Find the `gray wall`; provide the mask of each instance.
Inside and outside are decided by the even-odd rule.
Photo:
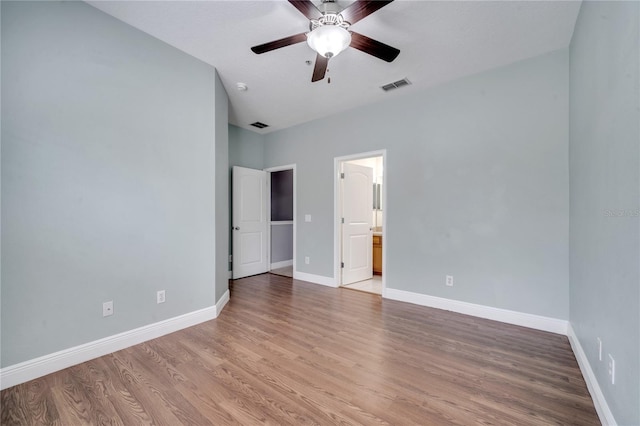
[[[562,319],[568,317],[568,52],[566,49],[466,78],[427,91],[395,97],[390,100],[266,135],[265,167],[297,163],[297,271],[333,277],[334,182],[333,157],[387,148],[387,167],[385,182],[388,197],[386,238],[388,287]],[[446,274],[454,275],[455,287],[444,285]],[[304,222],[304,214],[312,214],[312,223]],[[310,255],[309,266],[300,260]]]
[[[229,141],[229,167],[238,166],[256,169],[260,170],[264,169],[264,139],[262,135],[247,130],[233,125],[228,125]]]
[[[215,228],[216,232],[215,245],[215,265],[216,269],[215,290],[216,301],[228,290],[229,277],[228,272],[230,248],[230,201],[229,149],[228,102],[228,96],[216,71],[215,86]]]
[[[2,2],[2,277],[2,367],[213,305],[215,301],[214,154],[216,133],[220,137],[214,118],[221,103],[213,68],[81,2]],[[114,316],[102,318],[102,301],[114,300]],[[167,303],[156,305],[156,290],[165,289]]]
[[[640,424],[640,217],[640,106],[639,39],[640,5],[636,2],[583,2],[570,48],[570,188],[570,320],[617,422],[625,425]],[[616,360],[616,385],[611,385],[608,378],[606,357],[610,352]],[[604,361],[598,361],[596,340],[599,336],[603,341]]]
[[[1,325],[2,313],[2,290],[2,261],[1,263],[2,255],[2,245],[0,241],[0,369],[2,366],[2,329]],[[2,112],[1,105],[2,103],[0,99],[0,189],[2,186],[2,148],[1,150],[2,142]],[[0,195],[0,235],[2,235],[2,198]],[[1,50],[1,43],[2,38],[1,33],[2,11],[2,7],[0,7],[0,52]],[[2,68],[2,56],[0,53],[0,71]],[[0,91],[1,93],[1,86]]]
[[[293,258],[293,225],[271,225],[271,263],[292,260]]]

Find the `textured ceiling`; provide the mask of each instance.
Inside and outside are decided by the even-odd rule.
[[[315,61],[315,53],[304,42],[260,55],[254,54],[249,47],[308,30],[308,20],[286,1],[87,1],[93,6],[217,68],[230,100],[230,123],[261,133],[284,128],[353,108],[437,85],[441,83],[569,46],[580,5],[579,1],[470,1],[419,1],[397,0],[352,26],[353,30],[400,49],[401,53],[393,63],[387,63],[350,47],[329,62],[330,85],[324,80],[311,84],[312,68],[305,61]],[[414,84],[389,92],[383,92],[379,86],[407,77]],[[261,131],[248,125],[257,120],[271,126]],[[238,81],[247,84],[248,90],[242,93],[235,88]],[[348,6],[352,1],[339,1],[339,5]]]

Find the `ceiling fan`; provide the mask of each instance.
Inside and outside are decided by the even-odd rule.
[[[260,54],[305,41],[317,54],[312,77],[312,83],[324,79],[327,69],[329,59],[337,55],[349,46],[388,62],[392,62],[399,54],[400,50],[350,30],[350,26],[392,2],[394,0],[357,0],[343,10],[334,0],[322,0],[321,10],[309,0],[288,0],[294,7],[310,20],[309,27],[311,31],[294,35],[252,47],[251,49],[255,54]]]

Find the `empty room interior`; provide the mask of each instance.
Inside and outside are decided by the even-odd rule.
[[[411,1],[407,0],[139,1],[1,1],[1,63],[0,425],[75,424],[389,424],[393,425],[506,424],[640,425],[640,3],[635,1]]]

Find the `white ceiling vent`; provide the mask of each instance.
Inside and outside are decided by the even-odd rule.
[[[406,78],[400,80],[381,86],[382,90],[387,91],[393,90],[404,86],[410,85],[412,83]]]
[[[268,127],[269,127],[268,125],[258,121],[255,122],[250,124],[250,125],[258,128],[261,129]]]

